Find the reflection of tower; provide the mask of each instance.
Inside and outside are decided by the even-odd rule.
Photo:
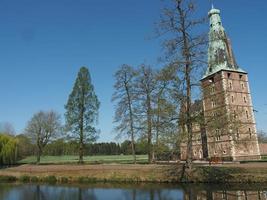
[[[222,25],[222,23],[219,10],[212,8],[209,13],[210,23],[209,41],[208,62],[208,68],[201,82],[204,95],[203,102],[205,119],[207,124],[206,128],[208,140],[208,149],[209,157],[223,157],[230,160],[260,159],[260,153],[256,131],[256,127],[253,110],[249,86],[247,73],[238,66],[235,59],[230,41]]]
[[[194,199],[203,200],[211,199],[218,200],[260,200],[267,200],[265,193],[261,191],[206,191],[202,190],[204,191],[194,191],[196,198]],[[190,200],[189,194],[187,193],[185,193],[185,200]]]

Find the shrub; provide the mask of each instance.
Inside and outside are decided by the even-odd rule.
[[[39,181],[38,177],[34,176],[33,175],[30,179],[31,182],[35,183]]]
[[[25,182],[30,182],[30,177],[26,175],[22,175],[24,176],[19,177],[19,181],[22,182],[27,183]]]
[[[43,181],[50,184],[53,184],[57,182],[57,178],[54,176],[46,176],[48,177],[44,177]]]
[[[68,183],[68,181],[69,181],[67,177],[61,177],[60,182],[63,183]]]
[[[0,182],[13,182],[17,181],[17,178],[13,176],[0,176]]]

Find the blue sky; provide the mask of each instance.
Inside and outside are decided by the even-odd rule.
[[[97,94],[101,102],[99,125],[101,132],[99,141],[112,141],[116,135],[112,132],[113,127],[112,123],[114,112],[114,106],[111,102],[111,96],[113,92],[113,75],[118,67],[124,63],[136,66],[144,62],[158,67],[162,65],[156,60],[161,54],[160,40],[153,39],[155,23],[158,19],[161,8],[163,4],[161,0],[48,0],[44,1],[38,0],[2,0],[0,6],[0,90],[1,94],[0,107],[0,122],[9,122],[13,124],[17,133],[23,132],[27,122],[36,111],[54,109],[61,114],[63,123],[64,106],[70,93],[78,71],[81,66],[87,66],[90,71]],[[215,7],[221,9],[223,24],[231,39],[238,64],[249,73],[250,85],[255,109],[259,111],[256,115],[257,119],[258,129],[267,130],[267,108],[266,81],[267,69],[266,65],[267,53],[267,2],[263,0],[254,1],[248,0],[226,0],[222,1],[215,1]],[[209,0],[199,0],[199,10],[201,15],[205,15],[210,8]]]

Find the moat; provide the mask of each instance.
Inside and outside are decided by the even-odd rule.
[[[190,184],[184,185],[172,185],[150,184],[127,185],[123,184],[113,184],[91,185],[49,185],[27,184],[0,184],[0,200],[51,200],[55,199],[60,200],[82,200],[84,199],[97,200],[172,200],[195,199],[206,200],[223,200],[227,199],[236,200],[234,199],[243,200],[263,200],[267,199],[267,185],[237,185],[239,184],[231,185],[191,185]]]

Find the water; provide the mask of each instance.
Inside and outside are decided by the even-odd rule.
[[[0,184],[0,200],[74,200],[185,200],[235,200],[267,200],[267,194],[265,190],[267,191],[267,186],[259,185],[239,185],[225,186],[203,185],[161,185],[157,184],[121,185],[110,185],[106,184],[98,185],[84,185],[70,186],[54,185],[10,184]]]

